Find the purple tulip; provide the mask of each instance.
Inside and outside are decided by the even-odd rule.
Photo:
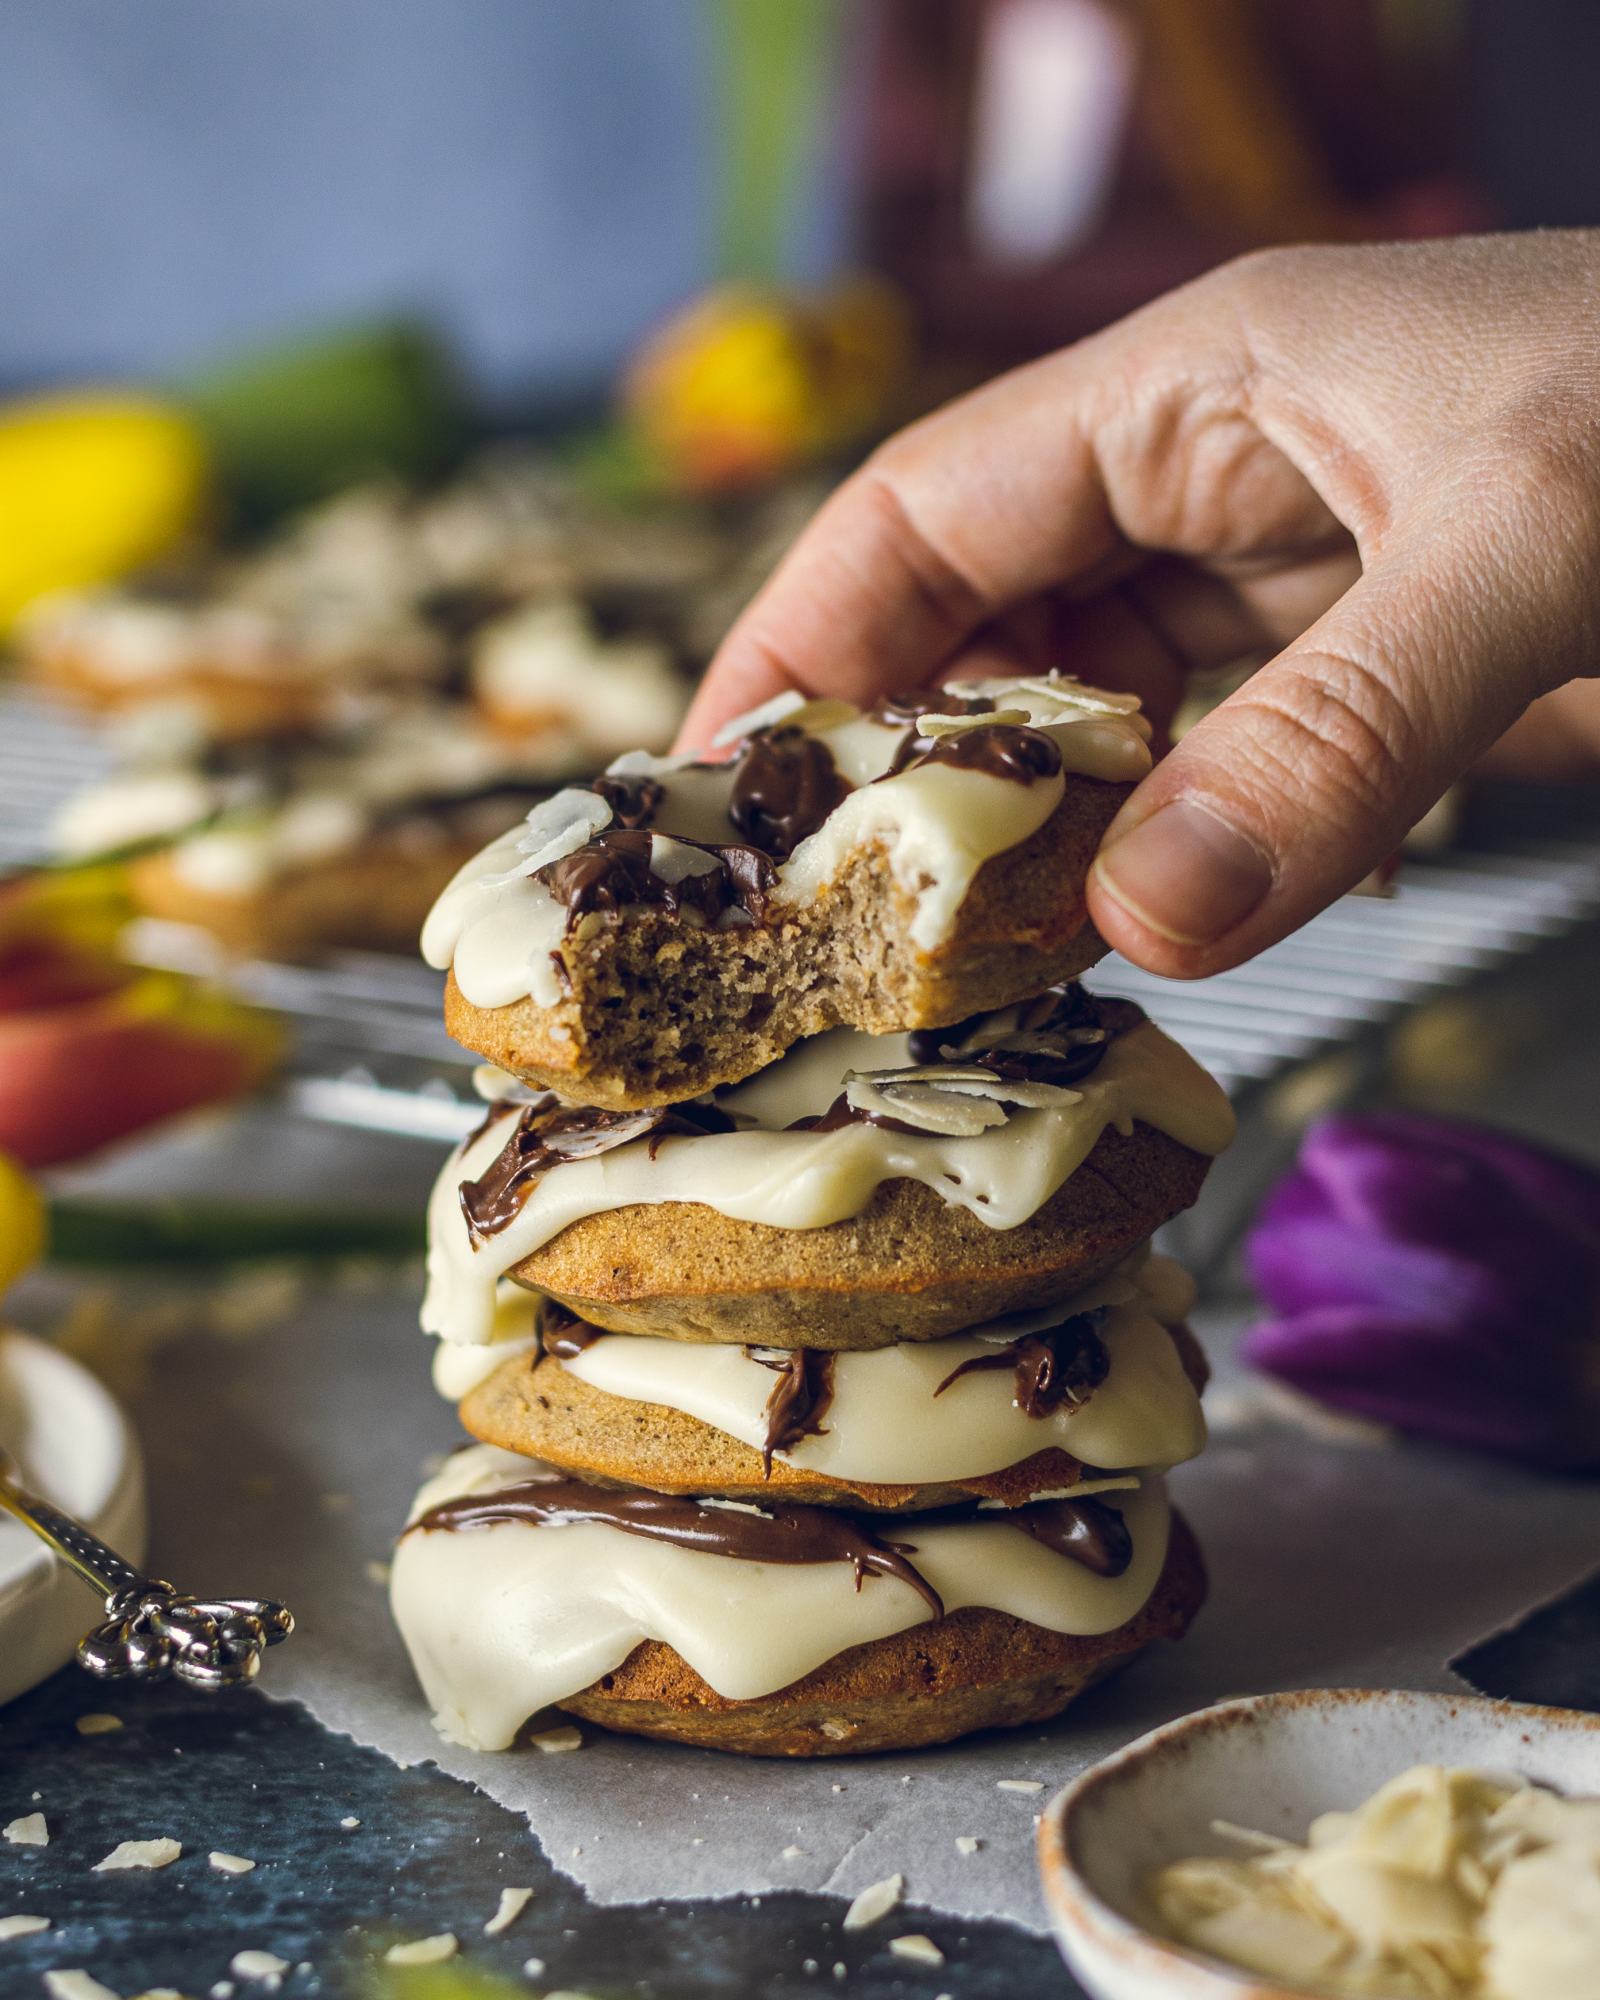
[[[1246,1244],[1250,1271],[1273,1317],[1250,1329],[1242,1348],[1247,1361],[1324,1403],[1449,1443],[1554,1467],[1600,1467],[1600,1171],[1484,1127],[1412,1113],[1385,1113],[1324,1120],[1308,1132],[1295,1167],[1267,1199]]]

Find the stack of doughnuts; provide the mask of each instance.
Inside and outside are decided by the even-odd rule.
[[[1149,761],[1148,731],[1132,702],[1048,676],[977,683],[868,710],[788,698],[740,720],[719,763],[627,755],[587,789],[563,791],[462,870],[429,917],[424,953],[450,973],[447,1019],[485,1062],[486,1117],[445,1166],[430,1204],[425,1329],[441,1338],[434,1375],[474,1440],[419,1492],[392,1568],[392,1606],[441,1731],[472,1747],[506,1747],[550,1706],[619,1730],[756,1754],[814,1755],[908,1747],[1051,1716],[1154,1639],[1180,1637],[1205,1595],[1200,1556],[1162,1477],[1202,1447],[1204,1362],[1185,1324],[1189,1281],[1149,1245],[1154,1230],[1193,1201],[1233,1122],[1220,1087],[1128,1002],[1095,998],[1077,977],[1104,949],[1086,920],[1082,879],[1098,835]]]

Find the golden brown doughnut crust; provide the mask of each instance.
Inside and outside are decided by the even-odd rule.
[[[1010,1230],[995,1230],[915,1181],[887,1181],[859,1216],[827,1227],[787,1230],[726,1217],[703,1204],[670,1201],[611,1210],[573,1223],[512,1269],[513,1278],[552,1295],[597,1326],[682,1339],[849,1349],[938,1337],[1007,1313],[1057,1304],[1103,1275],[1197,1197],[1211,1161],[1151,1128],[1137,1123],[1128,1137],[1108,1128],[1079,1168],[1033,1216]]]
[[[1009,1506],[1076,1482],[1082,1470],[1079,1460],[1053,1445],[1010,1467],[964,1480],[898,1485],[843,1481],[775,1460],[767,1477],[760,1452],[683,1411],[612,1395],[569,1372],[557,1358],[523,1353],[509,1359],[467,1396],[459,1408],[462,1426],[480,1441],[547,1462],[592,1484],[755,1501],[767,1499],[891,1512],[930,1509],[973,1498],[993,1499]],[[1187,1327],[1170,1330],[1186,1370],[1199,1388],[1205,1379],[1205,1362]]]
[[[916,901],[892,880],[881,842],[864,847],[829,889],[769,926],[707,930],[648,911],[631,911],[619,922],[594,921],[566,937],[556,954],[568,995],[551,1009],[528,1000],[488,1010],[470,1004],[450,976],[445,1001],[446,1026],[455,1040],[513,1074],[579,1102],[612,1108],[675,1102],[750,1076],[806,1037],[845,1024],[873,1034],[949,1023],[1032,996],[1096,963],[1107,948],[1088,922],[1083,885],[1100,838],[1132,787],[1072,776],[1057,811],[1032,837],[984,863],[963,902],[951,936],[930,955],[910,942]]]
[[[844,1652],[789,1687],[757,1700],[730,1700],[716,1694],[672,1648],[659,1641],[642,1642],[619,1668],[558,1706],[577,1716],[615,1730],[752,1755],[802,1757],[902,1750],[950,1741],[976,1730],[1037,1722],[1057,1715],[1087,1688],[1125,1664],[1152,1640],[1180,1638],[1205,1600],[1206,1577],[1197,1543],[1182,1516],[1173,1513],[1167,1559],[1151,1597],[1136,1617],[1109,1634],[1087,1637],[1058,1635],[996,1611],[970,1608]]]

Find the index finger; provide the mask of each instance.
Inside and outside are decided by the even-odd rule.
[[[1092,377],[1091,342],[1004,376],[896,435],[830,498],[723,640],[687,718],[679,741],[698,747],[729,718],[788,689],[866,702],[931,680],[979,628],[1012,605],[1088,570],[1111,555],[1120,543],[1093,447],[1086,403]]]

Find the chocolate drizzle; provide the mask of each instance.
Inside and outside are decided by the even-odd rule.
[[[992,698],[980,695],[961,695],[952,689],[934,688],[910,691],[885,698],[869,711],[870,719],[886,726],[901,726],[915,724],[926,714],[957,715],[975,715],[995,712],[995,703]]]
[[[590,789],[611,807],[616,824],[625,830],[640,830],[650,825],[665,795],[665,788],[659,781],[644,774],[615,774],[603,773],[592,781]]]
[[[1105,1380],[1110,1368],[1110,1358],[1095,1326],[1097,1314],[1085,1313],[1071,1316],[1059,1325],[1028,1334],[957,1365],[933,1391],[937,1397],[964,1375],[1004,1369],[1015,1371],[1014,1403],[1029,1418],[1041,1419],[1067,1404],[1070,1413],[1078,1411]]]
[[[893,1576],[915,1590],[937,1619],[945,1610],[938,1594],[907,1558],[916,1545],[881,1538],[865,1520],[839,1510],[774,1503],[758,1511],[641,1491],[600,1490],[574,1478],[526,1481],[481,1494],[466,1494],[443,1502],[424,1513],[406,1532],[466,1531],[512,1522],[540,1526],[593,1522],[641,1537],[709,1554],[753,1562],[799,1565],[841,1562],[852,1566],[858,1591],[868,1574]]]
[[[533,1183],[551,1169],[649,1137],[653,1147],[671,1136],[696,1136],[733,1131],[734,1120],[711,1104],[692,1101],[669,1107],[621,1111],[569,1105],[549,1094],[524,1107],[503,1147],[477,1179],[460,1183],[459,1201],[475,1245],[508,1226],[518,1215]]]
[[[931,740],[913,736],[914,752],[900,768],[911,769],[939,763],[976,771],[1024,785],[1060,774],[1062,763],[1060,749],[1050,736],[1024,725],[1002,724],[982,725],[940,734]]]
[[[914,1063],[931,1065],[948,1059],[988,1069],[1009,1081],[1035,1081],[1070,1087],[1096,1070],[1113,1040],[1144,1022],[1144,1011],[1133,1001],[1095,996],[1074,981],[1055,986],[1017,1009],[1013,1027],[986,1046],[981,1032],[990,1015],[978,1014],[945,1028],[916,1030],[908,1038],[908,1051]],[[1059,1040],[1059,1047],[1050,1050],[1006,1048],[1005,1041],[1021,1036]]]
[[[684,841],[679,844],[711,858],[713,866],[670,882],[653,867],[654,835],[642,828],[609,827],[573,852],[534,871],[533,875],[566,907],[569,931],[586,914],[618,915],[630,907],[649,907],[672,917],[691,913],[708,926],[725,919],[744,925],[760,922],[775,882],[775,866],[767,856],[751,846]]]
[[[1012,1511],[1006,1518],[1011,1525],[1054,1552],[1077,1562],[1098,1576],[1113,1578],[1125,1573],[1133,1557],[1132,1535],[1120,1511],[1091,1496],[1076,1500],[1068,1498],[1035,1502]]]
[[[605,1335],[604,1330],[585,1321],[559,1301],[547,1297],[543,1302],[540,1315],[540,1346],[544,1353],[562,1361],[575,1359]]]
[[[532,1479],[482,1493],[463,1494],[435,1505],[412,1523],[405,1533],[464,1532],[511,1523],[537,1527],[597,1523],[643,1538],[736,1560],[796,1565],[842,1562],[852,1566],[858,1591],[868,1574],[894,1576],[916,1591],[936,1618],[944,1615],[943,1601],[908,1557],[916,1553],[915,1543],[887,1540],[872,1519],[838,1509],[773,1502],[759,1509],[635,1490],[600,1489],[574,1478]],[[918,1516],[924,1527],[989,1524],[1013,1528],[1097,1575],[1110,1578],[1124,1574],[1133,1556],[1132,1535],[1118,1510],[1095,1498],[1043,1500],[1005,1511],[964,1504]]]
[[[836,766],[827,744],[797,728],[780,728],[752,736],[737,756],[728,812],[732,825],[746,842],[780,863],[820,826],[853,789]]]
[[[833,1397],[835,1356],[831,1352],[802,1349],[787,1350],[781,1360],[747,1349],[748,1357],[779,1376],[763,1408],[767,1426],[762,1452],[765,1477],[770,1479],[774,1452],[789,1449],[807,1435],[824,1435],[826,1427],[821,1421]]]

